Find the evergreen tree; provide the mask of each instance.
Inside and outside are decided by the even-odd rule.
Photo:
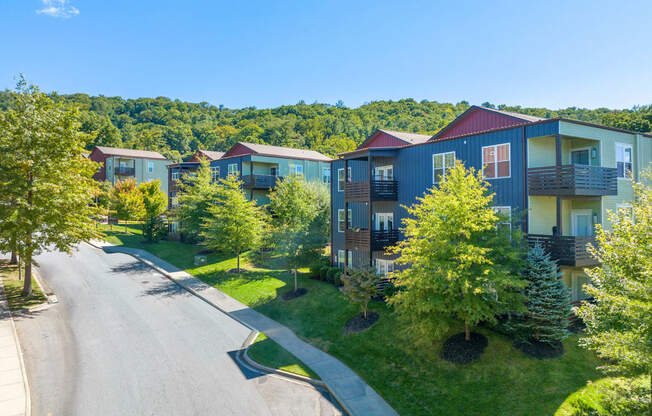
[[[563,340],[568,334],[569,317],[571,312],[570,297],[570,292],[559,276],[556,263],[550,259],[550,255],[546,253],[539,244],[529,250],[526,265],[522,277],[530,283],[524,290],[527,299],[525,305],[527,310],[516,326],[518,333],[523,334],[528,338],[553,345]]]
[[[225,179],[221,179],[216,188],[216,201],[208,209],[208,215],[202,223],[200,236],[204,238],[203,244],[209,248],[219,251],[237,255],[237,271],[240,272],[240,257],[243,252],[257,248],[261,241],[261,236],[264,225],[263,212],[257,205],[255,201],[248,201],[241,189],[242,183],[233,175]]]

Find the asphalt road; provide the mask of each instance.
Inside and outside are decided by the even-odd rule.
[[[60,301],[43,310],[22,315],[16,319],[19,336],[24,353],[31,390],[32,415],[327,415],[340,413],[326,396],[310,386],[255,372],[240,365],[233,357],[250,332],[247,328],[181,289],[156,272],[127,255],[110,254],[83,244],[73,256],[59,253],[45,253],[37,257],[43,279]]]

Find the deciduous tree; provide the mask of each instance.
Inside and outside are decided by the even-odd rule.
[[[360,306],[364,319],[367,319],[368,304],[374,296],[378,294],[377,286],[381,279],[373,268],[364,268],[362,269],[348,270],[340,276],[343,284],[342,292],[354,303]]]
[[[93,221],[98,209],[92,201],[98,185],[92,178],[98,168],[97,164],[83,156],[84,147],[90,137],[80,132],[77,112],[55,104],[34,86],[28,86],[21,76],[15,91],[11,93],[10,109],[0,113],[0,207],[0,243],[11,241],[25,265],[25,277],[23,295],[30,295],[33,256],[44,250],[52,248],[69,253],[79,242],[99,236]]]
[[[516,244],[504,230],[498,228],[500,220],[492,207],[494,195],[489,193],[487,183],[482,180],[481,174],[472,168],[468,171],[459,160],[437,187],[431,188],[411,206],[406,208],[409,214],[403,221],[402,231],[405,238],[390,250],[399,255],[397,263],[406,267],[395,273],[396,283],[400,290],[390,300],[396,311],[413,334],[422,339],[433,340],[446,334],[455,320],[461,320],[465,326],[465,339],[469,341],[471,327],[483,320],[494,320],[495,315],[511,308],[518,308],[523,299],[519,291],[526,285],[514,270],[520,266],[504,259],[518,259],[518,252],[511,244]]]
[[[211,183],[211,175],[209,161],[201,160],[199,169],[195,172],[186,174],[178,181],[180,190],[177,194],[178,205],[174,210],[174,215],[179,224],[180,231],[183,232],[187,240],[191,241],[196,240],[200,232],[202,225],[210,215],[208,211],[209,207],[213,206],[217,197],[217,183]]]
[[[143,195],[138,189],[136,179],[125,179],[116,183],[113,190],[112,207],[116,213],[117,219],[125,221],[125,234],[128,232],[128,225],[126,221],[138,221],[142,219],[145,213],[145,209],[143,199]]]
[[[143,235],[147,241],[151,242],[158,241],[163,235],[165,231],[165,226],[161,217],[165,213],[167,205],[167,197],[160,189],[160,179],[154,181],[141,183],[138,188],[143,197],[144,215]]]

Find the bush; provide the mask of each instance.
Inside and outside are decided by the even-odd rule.
[[[382,293],[384,298],[386,299],[391,297],[394,295],[398,292],[398,288],[396,286],[392,281],[388,281],[384,287]]]
[[[330,269],[330,267],[329,266],[325,266],[320,269],[320,274],[319,279],[322,281],[327,281],[328,277],[328,273]]]
[[[339,280],[339,276],[342,271],[342,270],[337,267],[332,267],[328,270],[327,275],[327,281],[332,284],[336,285],[336,281]]]
[[[321,272],[324,267],[321,263],[315,263],[310,266],[310,278],[316,279],[320,279],[321,273]]]
[[[624,416],[647,415],[651,406],[649,376],[642,376],[637,378],[615,378],[607,380],[596,389],[596,393],[588,397],[579,397],[572,405],[572,412],[568,413],[572,416]]]

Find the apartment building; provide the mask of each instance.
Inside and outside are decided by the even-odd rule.
[[[495,195],[495,209],[508,215],[522,213],[524,217],[522,226],[530,244],[541,243],[559,264],[565,282],[571,290],[573,301],[585,298],[580,286],[588,280],[582,268],[596,264],[586,249],[587,243],[593,241],[594,225],[603,224],[607,229],[606,210],[625,209],[632,204],[633,192],[629,172],[638,180],[641,170],[652,164],[652,136],[568,119],[546,119],[481,107],[473,106],[432,137],[385,130],[377,130],[356,150],[342,155],[330,164],[336,179],[331,183],[332,233],[332,265],[353,267],[372,266],[382,275],[394,270],[394,257],[386,253],[384,249],[402,238],[398,229],[407,212],[402,206],[412,204],[429,188],[436,185],[457,160],[481,170]]]
[[[119,181],[131,178],[136,179],[137,183],[147,182],[158,179],[161,183],[160,189],[166,194],[168,194],[168,177],[167,166],[173,163],[158,152],[141,150],[116,148],[100,146],[96,146],[91,152],[88,157],[92,160],[101,164],[99,171],[94,175],[94,179],[101,181],[108,181],[114,185]]]

